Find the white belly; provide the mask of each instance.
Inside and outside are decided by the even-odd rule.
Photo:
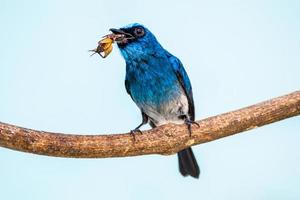
[[[160,108],[148,107],[144,110],[145,113],[156,126],[159,126],[165,124],[172,123],[179,124],[183,124],[184,120],[179,118],[179,116],[184,115],[188,115],[188,102],[187,97],[183,94],[176,99],[173,99],[173,100],[166,103],[162,106]]]

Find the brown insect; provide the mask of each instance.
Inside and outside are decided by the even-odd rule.
[[[113,43],[116,41],[122,40],[124,37],[124,35],[122,34],[109,34],[105,36],[104,35],[103,39],[98,42],[98,44],[97,48],[89,51],[95,52],[90,56],[92,56],[97,53],[98,54],[103,58],[106,58],[111,52],[113,48]]]

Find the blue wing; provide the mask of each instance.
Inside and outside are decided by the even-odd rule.
[[[179,59],[169,53],[168,52],[168,56],[178,80],[182,87],[188,100],[189,108],[189,112],[190,120],[194,121],[195,119],[195,113],[194,102],[193,98],[192,87],[188,76],[184,68],[184,67]]]

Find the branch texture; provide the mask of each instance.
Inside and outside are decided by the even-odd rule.
[[[170,155],[190,146],[211,141],[245,131],[291,117],[295,116],[300,114],[300,90],[290,94],[273,99],[251,106],[198,121],[199,127],[193,125],[192,136],[190,137],[186,126],[170,124],[146,131],[141,134],[137,133],[135,142],[129,133],[123,134],[101,135],[76,135],[46,132],[28,129],[7,124],[0,122],[0,146],[14,150],[50,156],[84,158],[96,158],[133,156],[149,154],[157,154]]]

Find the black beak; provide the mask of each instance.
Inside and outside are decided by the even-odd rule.
[[[126,35],[124,36],[128,39],[130,39],[134,38],[131,34],[127,33],[124,31],[120,29],[112,28],[109,29],[112,33],[117,34],[121,34]]]
[[[112,28],[109,29],[112,33],[117,34],[125,34],[125,32],[120,29]]]

